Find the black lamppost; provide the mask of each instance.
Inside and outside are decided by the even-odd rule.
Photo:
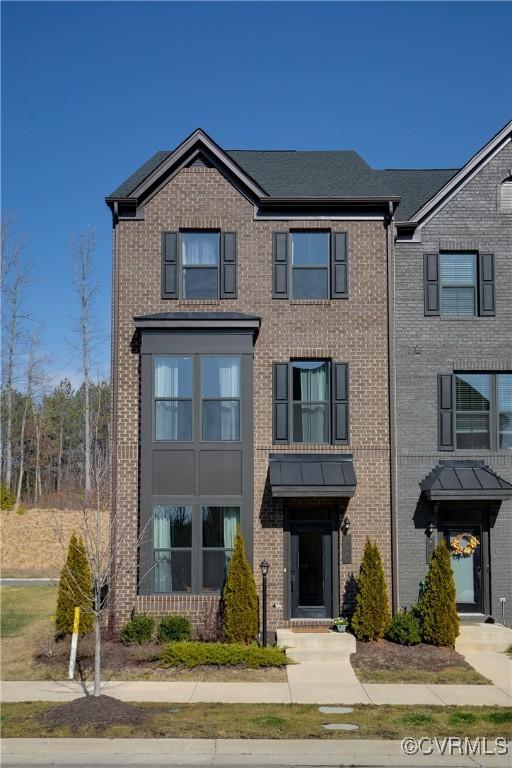
[[[263,647],[267,647],[267,575],[270,567],[268,561],[264,560],[260,564],[260,568],[262,575],[262,643]]]

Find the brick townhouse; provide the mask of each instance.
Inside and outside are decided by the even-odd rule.
[[[442,536],[453,546],[474,535],[477,549],[466,557],[452,557],[456,585],[458,609],[462,617],[502,619],[502,609],[508,626],[512,621],[512,126],[507,124],[459,170],[423,172],[439,182],[437,193],[405,217],[397,213],[395,312],[396,316],[397,432],[397,507],[395,537],[399,604],[406,606],[416,601],[431,549]]]
[[[114,621],[123,622],[133,609],[159,614],[175,611],[189,615],[198,627],[214,620],[236,530],[242,530],[259,587],[259,562],[268,561],[270,629],[296,622],[326,622],[349,606],[366,536],[378,541],[394,604],[399,602],[398,536],[397,419],[389,404],[395,402],[395,344],[395,220],[406,223],[455,173],[375,171],[353,151],[318,152],[225,150],[199,129],[173,150],[158,152],[106,199],[113,215],[113,478],[115,523],[120,556],[111,586]],[[413,224],[401,228],[402,236],[414,240]],[[415,530],[411,517],[404,508],[403,526]],[[405,584],[422,575],[403,570]],[[403,299],[397,274],[397,313]]]

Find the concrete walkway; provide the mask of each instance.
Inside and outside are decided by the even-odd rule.
[[[74,739],[62,738],[58,739],[4,739],[2,751],[2,763],[3,767],[60,766],[136,766],[140,767],[167,766],[377,766],[436,768],[474,768],[478,766],[486,768],[510,768],[510,756],[487,755],[463,756],[457,753],[440,755],[434,750],[432,755],[422,754],[406,756],[401,748],[401,742],[390,740],[320,739],[297,740],[152,739]]]
[[[293,673],[288,683],[202,682],[163,682],[143,681],[123,682],[107,681],[102,687],[102,692],[125,701],[137,701],[179,703],[271,703],[360,704],[459,705],[481,705],[512,706],[512,694],[494,685],[482,686],[476,685],[364,684],[344,681],[344,670],[333,670],[333,663],[318,662],[308,673],[317,678],[308,682],[293,682]],[[10,681],[1,683],[1,697],[3,702],[30,701],[69,701],[86,694],[81,683],[69,681]]]

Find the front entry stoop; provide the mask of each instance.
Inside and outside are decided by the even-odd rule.
[[[327,633],[317,633],[313,632],[303,633],[295,633],[289,629],[277,629],[277,643],[287,649],[287,655],[293,660],[299,662],[337,662],[348,661],[350,655],[356,651],[356,641],[354,636],[348,633],[339,633],[335,632]]]
[[[455,644],[455,650],[462,654],[469,652],[504,652],[512,643],[512,629],[499,624],[482,623],[474,624],[467,624],[461,623],[459,636],[457,638]]]

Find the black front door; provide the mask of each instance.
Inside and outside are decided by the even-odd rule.
[[[331,525],[324,523],[293,523],[290,528],[291,540],[291,566],[290,575],[291,597],[291,616],[298,618],[326,618],[331,616],[332,608],[332,575],[331,544]]]
[[[482,613],[483,609],[482,593],[482,530],[480,526],[459,527],[455,526],[446,526],[443,531],[451,556],[451,563],[455,579],[457,609],[458,613]]]

